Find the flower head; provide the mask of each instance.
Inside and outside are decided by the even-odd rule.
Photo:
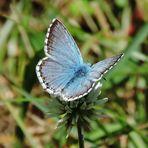
[[[66,127],[68,134],[73,126],[76,125],[77,122],[79,118],[79,120],[83,129],[85,130],[89,130],[90,128],[90,122],[92,118],[95,118],[101,115],[101,113],[97,110],[96,106],[99,105],[101,105],[108,101],[108,99],[106,98],[102,99],[98,99],[98,97],[101,92],[100,90],[102,86],[101,82],[97,83],[93,90],[86,96],[77,100],[66,102],[68,101],[62,101],[58,98],[51,99],[51,100],[49,103],[49,109],[48,116],[52,117],[53,116],[58,117],[59,119],[57,126],[57,128],[64,127]]]

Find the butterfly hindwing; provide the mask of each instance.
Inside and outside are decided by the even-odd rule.
[[[59,63],[47,57],[45,58],[43,58],[38,64],[36,68],[37,75],[42,86],[48,93],[53,94],[57,94],[61,92],[61,91],[72,78],[73,77],[73,73],[72,69],[68,69],[65,67],[64,67]]]
[[[87,77],[82,77],[78,78],[72,83],[66,87],[64,89],[62,92],[62,98],[67,101],[72,101],[82,97],[88,94],[92,89],[94,85],[94,82],[92,81],[86,76]]]

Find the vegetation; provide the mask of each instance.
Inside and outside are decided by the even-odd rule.
[[[115,68],[105,76],[106,81],[101,79],[102,86],[101,93],[97,98],[100,99],[107,97],[109,101],[99,107],[107,116],[91,119],[90,128],[85,134],[85,146],[95,148],[99,147],[144,148],[148,146],[148,66],[148,4],[147,0],[82,0],[43,0],[23,0],[1,0],[0,3],[0,111],[0,147],[16,148],[25,147],[37,148],[62,147],[78,147],[77,129],[73,128],[68,138],[66,138],[67,133],[64,128],[55,129],[57,122],[57,118],[48,118],[47,116],[50,111],[49,102],[55,98],[44,92],[39,83],[35,71],[35,67],[39,59],[44,57],[44,40],[47,29],[53,18],[57,17],[64,23],[74,38],[80,49],[84,59],[88,62],[93,63],[118,54],[124,52],[125,56]]]

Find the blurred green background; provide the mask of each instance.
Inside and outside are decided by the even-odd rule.
[[[44,113],[48,111],[48,106],[44,105],[51,99],[49,95],[43,91],[37,79],[35,71],[35,67],[39,59],[44,57],[43,47],[45,35],[49,24],[53,18],[57,17],[64,23],[76,41],[80,49],[84,59],[88,62],[94,63],[105,58],[110,57],[125,51],[125,56],[121,61],[109,74],[105,76],[106,81],[102,80],[103,86],[100,98],[109,97],[109,102],[102,106],[106,113],[110,117],[99,118],[91,123],[92,130],[85,134],[85,144],[86,148],[92,147],[111,148],[148,148],[148,0],[48,0],[0,0],[0,111],[0,148],[19,148],[23,147],[36,148],[59,148],[78,147],[77,142],[77,132],[74,127],[69,138],[65,139],[66,133],[63,129],[55,130],[57,119],[53,118],[46,118]]]

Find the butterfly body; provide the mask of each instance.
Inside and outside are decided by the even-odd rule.
[[[68,101],[72,101],[80,98],[84,96],[90,92],[98,81],[100,80],[105,73],[109,70],[120,60],[123,55],[123,54],[110,58],[104,60],[97,63],[93,65],[84,63],[79,49],[74,41],[72,37],[65,27],[59,20],[55,19],[51,25],[49,26],[48,31],[46,35],[44,51],[45,51],[46,57],[39,61],[39,62],[36,67],[36,71],[39,81],[44,89],[50,94],[52,94],[59,97],[63,100]]]
[[[75,77],[79,77],[86,76],[90,69],[90,67],[86,64],[84,64],[80,66],[75,70],[75,75],[74,73]]]

